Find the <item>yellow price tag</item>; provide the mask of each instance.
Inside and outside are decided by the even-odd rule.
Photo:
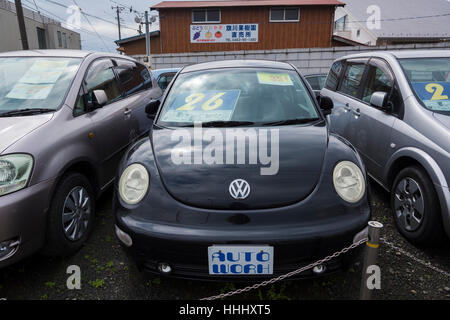
[[[276,85],[287,86],[291,86],[294,84],[293,83],[289,75],[285,73],[276,73],[258,72],[257,75],[259,83],[263,84]]]

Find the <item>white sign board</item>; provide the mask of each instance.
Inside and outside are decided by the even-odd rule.
[[[194,24],[190,26],[190,35],[191,43],[216,43],[239,42],[258,42],[258,24],[250,23],[245,23],[243,24],[220,24],[216,25],[212,24],[204,25],[200,25]]]

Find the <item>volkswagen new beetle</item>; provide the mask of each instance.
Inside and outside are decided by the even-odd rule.
[[[133,144],[122,160],[116,183],[113,209],[116,221],[115,231],[122,244],[137,262],[141,270],[183,278],[234,279],[258,279],[290,271],[341,249],[363,238],[371,213],[369,203],[365,169],[357,152],[346,140],[329,132],[326,117],[333,105],[328,98],[317,101],[311,88],[294,67],[286,63],[263,61],[233,61],[229,62],[212,62],[186,67],[179,72],[167,89],[160,106],[157,100],[148,106],[147,113],[155,119],[150,136]],[[325,274],[345,268],[358,252],[354,251],[303,275]]]

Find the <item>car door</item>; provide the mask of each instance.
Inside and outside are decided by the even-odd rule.
[[[108,181],[113,179],[120,160],[124,151],[131,141],[130,133],[131,129],[130,120],[130,112],[127,101],[123,100],[123,94],[119,86],[114,70],[114,66],[111,60],[107,58],[102,58],[94,61],[88,68],[84,81],[84,88],[87,104],[93,101],[93,90],[104,90],[107,97],[107,102],[103,107],[92,110],[87,113],[93,122],[92,139],[95,145],[98,163],[101,169],[101,180]]]
[[[366,74],[362,84],[362,89],[356,101],[352,106],[351,126],[353,130],[352,142],[361,154],[370,174],[376,178],[381,179],[384,166],[386,165],[392,151],[390,145],[392,128],[396,119],[396,112],[401,108],[402,100],[396,85],[394,76],[387,63],[379,58],[373,58],[369,61]],[[371,97],[374,92],[385,92],[390,95],[390,100],[393,107],[392,112],[387,112],[371,105],[370,102]]]
[[[125,112],[129,113],[130,131],[130,141],[134,141],[148,132],[152,126],[152,122],[147,116],[145,112],[145,108],[149,103],[152,100],[159,98],[163,92],[155,84],[147,67],[139,63],[133,61],[122,59],[114,59],[116,64],[115,69],[119,82],[120,87],[123,93],[123,101],[126,105]]]

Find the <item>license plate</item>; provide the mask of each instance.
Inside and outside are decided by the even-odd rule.
[[[262,246],[230,245],[214,245],[208,248],[209,275],[216,275],[246,276],[253,275],[268,275],[273,274],[273,269],[274,251],[272,246],[260,245]]]

